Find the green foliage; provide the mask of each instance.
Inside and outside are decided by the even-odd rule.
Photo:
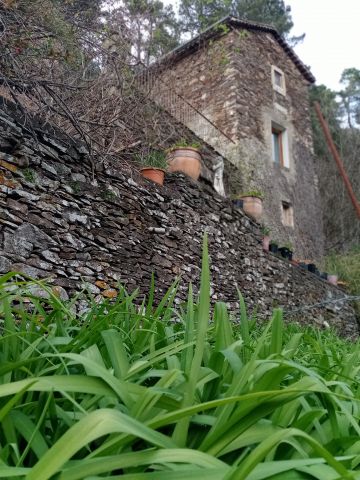
[[[78,299],[63,303],[54,291],[41,282],[21,282],[11,273],[0,278],[0,378],[0,435],[1,455],[0,478],[48,480],[54,478],[65,480],[112,478],[137,479],[270,479],[350,479],[359,477],[359,385],[360,345],[340,340],[333,331],[320,332],[311,327],[284,326],[281,310],[276,309],[270,321],[260,328],[247,312],[240,294],[240,323],[233,323],[223,302],[217,303],[211,316],[209,262],[205,237],[199,298],[196,302],[190,285],[187,302],[174,308],[177,285],[176,281],[156,306],[154,301],[155,287],[152,281],[148,297],[142,300],[120,288],[116,300],[99,302],[88,297],[89,309],[79,317],[74,313]]]
[[[167,167],[166,154],[162,151],[150,151],[149,153],[145,153],[136,155],[135,160],[141,165],[145,167],[150,167],[162,169],[166,169]]]
[[[262,234],[265,236],[269,236],[271,231],[270,228],[265,225],[263,225],[261,229]]]
[[[338,93],[341,99],[343,109],[347,119],[349,128],[352,128],[356,125],[360,125],[360,70],[356,68],[348,68],[343,71],[341,76],[340,83],[344,86],[343,90]]]
[[[190,142],[183,138],[184,139],[181,139],[171,146],[170,149],[171,150],[178,148],[185,148],[190,147],[195,149],[199,149],[201,146],[201,144],[197,142]]]
[[[356,216],[333,158],[331,154],[315,112],[315,108],[311,108],[314,148],[317,158],[316,165],[321,197],[324,208],[324,215],[323,219],[328,242],[328,248],[339,250],[345,250],[354,245],[359,237],[359,224],[356,220]],[[342,78],[345,88],[339,92],[333,91],[323,85],[311,87],[310,98],[312,102],[318,101],[331,133],[334,142],[340,155],[356,196],[360,196],[360,177],[358,173],[358,161],[360,149],[360,133],[356,121],[356,99],[352,97],[351,90],[355,96],[356,89],[357,69],[345,69]],[[360,93],[360,81],[358,87]]]
[[[217,25],[216,28],[219,33],[226,34],[230,31],[229,27],[225,24],[223,23],[221,23]]]
[[[325,260],[325,267],[328,272],[338,275],[338,278],[346,282],[349,293],[355,296],[360,296],[360,246],[359,244],[346,253],[342,254],[336,253],[334,252],[327,256]],[[360,317],[360,300],[354,303],[358,314]]]
[[[73,191],[74,194],[79,194],[81,191],[81,187],[80,182],[76,181],[71,181],[70,180],[69,185]]]
[[[255,197],[261,199],[265,198],[264,197],[264,194],[260,191],[258,190],[248,190],[250,191],[246,191],[238,195],[237,198],[250,197]]]
[[[178,23],[172,5],[165,5],[161,0],[126,0],[118,8],[120,23],[121,25],[125,20],[132,35],[132,44],[136,57],[147,64],[152,60],[159,57],[179,45],[180,39],[180,32]]]
[[[33,169],[29,168],[26,168],[22,170],[22,173],[25,179],[26,180],[31,183],[35,183],[36,177],[36,175]]]
[[[310,100],[312,104],[316,101],[320,103],[321,109],[330,129],[333,138],[336,144],[340,145],[341,125],[341,112],[339,103],[337,101],[337,94],[324,85],[315,86],[317,85],[311,87],[310,92]],[[314,146],[316,154],[322,156],[328,155],[328,148],[320,125],[315,112],[314,108],[312,108],[311,114],[314,137]]]
[[[238,0],[234,1],[228,0],[223,1],[197,0],[181,0],[179,11],[183,29],[184,31],[196,34],[205,29],[229,14],[244,19],[273,25],[278,30],[280,34],[288,34],[293,26],[291,15],[291,8],[285,4],[284,0]],[[220,23],[218,28],[223,32],[224,24]]]
[[[114,191],[110,189],[107,188],[101,191],[101,195],[104,200],[113,200],[117,198],[117,197]]]

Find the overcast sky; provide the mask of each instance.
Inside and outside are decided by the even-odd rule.
[[[294,25],[292,32],[295,36],[306,32],[305,41],[294,49],[305,64],[309,65],[317,80],[317,84],[324,84],[333,89],[339,89],[339,81],[342,71],[346,68],[355,67],[360,69],[360,0],[287,0],[286,4],[291,6]]]

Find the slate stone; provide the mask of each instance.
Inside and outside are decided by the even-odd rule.
[[[11,269],[11,262],[6,257],[0,256],[0,273],[6,273],[10,271]]]

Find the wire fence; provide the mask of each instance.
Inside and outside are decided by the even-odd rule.
[[[342,304],[347,302],[351,303],[356,302],[360,302],[360,296],[345,295],[339,298],[333,299],[324,300],[324,301],[313,304],[304,305],[291,310],[284,310],[284,315],[288,316],[304,311],[318,308],[327,307],[330,305]]]

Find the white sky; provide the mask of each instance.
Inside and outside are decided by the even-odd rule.
[[[339,89],[339,82],[342,71],[346,68],[354,67],[360,69],[360,0],[286,0],[286,4],[291,6],[294,25],[291,33],[295,36],[306,32],[305,41],[294,49],[304,63],[310,66],[312,72],[315,76],[318,84],[324,84],[335,90]]]

